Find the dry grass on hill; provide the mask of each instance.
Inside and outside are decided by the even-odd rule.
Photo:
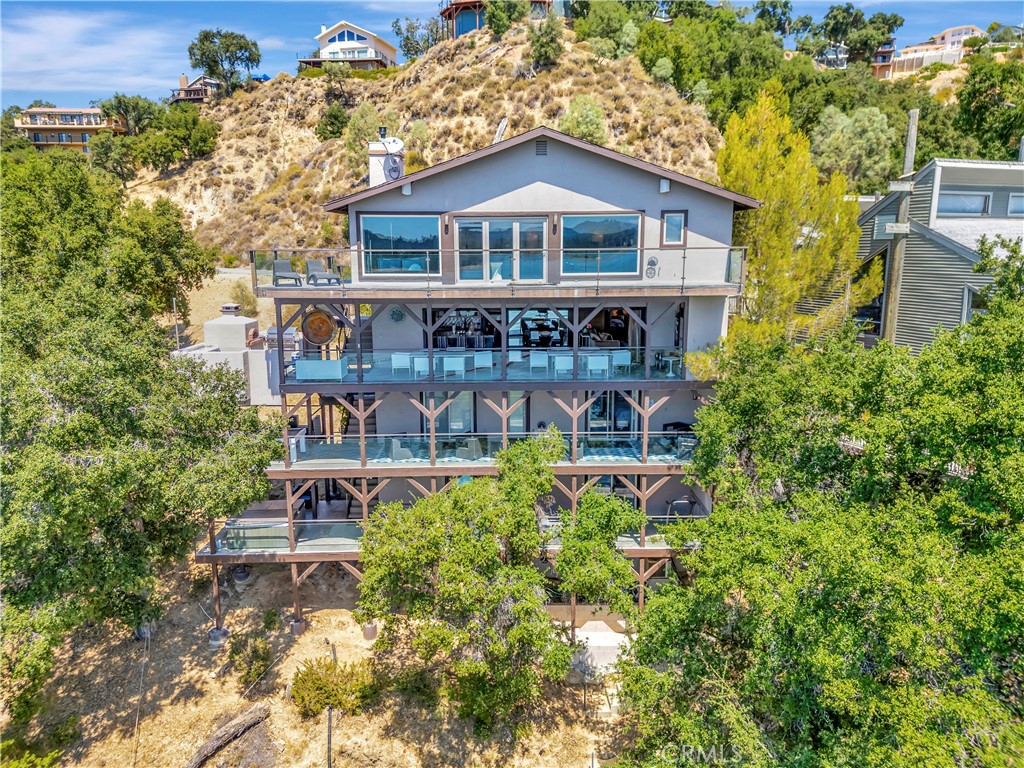
[[[285,629],[266,632],[276,663],[246,698],[225,649],[210,651],[206,637],[212,605],[208,581],[192,594],[185,567],[168,574],[167,610],[148,648],[123,630],[107,625],[80,630],[63,650],[55,677],[45,692],[49,703],[30,735],[37,738],[76,717],[80,733],[64,754],[61,765],[118,768],[183,765],[213,732],[257,701],[268,703],[271,717],[207,762],[208,766],[246,766],[250,768],[309,768],[326,764],[326,714],[306,720],[299,716],[288,695],[288,685],[302,660],[330,654],[332,642],[341,661],[369,656],[369,644],[351,614],[357,592],[355,580],[335,565],[323,564],[302,588],[310,628],[297,640]],[[360,716],[333,717],[333,764],[339,768],[560,768],[588,765],[594,749],[601,765],[622,747],[613,738],[613,724],[583,718],[581,690],[564,686],[550,692],[532,723],[532,732],[515,744],[499,737],[483,741],[473,739],[469,728],[443,704],[433,709],[391,695]],[[291,603],[288,570],[280,566],[253,566],[254,582],[241,595],[222,587],[226,623],[235,635],[260,628],[265,609],[278,609]]]
[[[382,112],[393,112],[402,126],[423,118],[430,132],[425,160],[432,165],[490,144],[501,118],[508,118],[507,138],[544,124],[555,128],[574,95],[591,94],[605,108],[611,148],[708,180],[715,176],[714,159],[721,137],[699,106],[686,104],[672,89],[656,85],[633,58],[613,62],[596,58],[586,43],[573,43],[571,31],[566,33],[566,53],[556,66],[533,77],[523,76],[527,42],[525,25],[519,25],[496,44],[485,30],[436,46],[428,54],[389,78],[373,81],[347,79],[341,100],[350,107],[369,100]],[[237,255],[251,248],[327,246],[337,244],[340,217],[323,213],[319,204],[352,190],[359,180],[353,170],[345,167],[342,139],[320,143],[313,130],[328,107],[324,80],[279,76],[269,83],[252,87],[205,109],[223,127],[215,154],[158,179],[150,173],[131,186],[132,195],[147,200],[166,194],[186,211],[201,240]],[[336,231],[323,233],[324,222],[332,223]]]

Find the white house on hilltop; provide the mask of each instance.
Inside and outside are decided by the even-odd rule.
[[[319,48],[316,56],[300,57],[299,62],[305,66],[319,68],[326,62],[345,62],[354,68],[367,70],[391,67],[397,65],[397,48],[372,32],[345,21],[340,21],[329,28],[322,25],[321,32],[316,38]]]

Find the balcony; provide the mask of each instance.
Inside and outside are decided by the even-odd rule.
[[[372,469],[384,471],[398,467],[437,467],[442,474],[462,474],[464,470],[474,467],[492,466],[498,453],[506,444],[502,433],[437,433],[431,434],[391,434],[367,435],[363,445],[358,436],[308,437],[291,450],[290,469],[300,476],[303,472],[348,469]],[[579,432],[575,438],[569,433],[563,435],[566,449],[566,460],[562,465],[637,465],[680,466],[691,462],[698,439],[691,433],[626,431],[622,432]],[[528,433],[509,433],[506,440],[513,442],[533,437]],[[274,473],[286,470],[285,461],[272,462],[268,471]]]
[[[516,347],[507,349],[375,350],[360,354],[325,350],[309,353],[295,353],[285,369],[285,385],[301,385],[315,383],[370,384],[440,384],[537,381],[593,383],[660,380],[664,382],[683,378],[683,354],[678,348],[604,347],[546,347]]]
[[[479,250],[440,249],[413,251],[392,251],[352,249],[302,249],[248,252],[252,288],[257,295],[300,299],[321,296],[333,298],[389,296],[408,300],[417,296],[436,297],[465,295],[543,297],[571,291],[578,296],[599,296],[605,291],[618,289],[645,295],[656,289],[661,296],[706,293],[738,294],[743,275],[745,248],[722,245],[684,248],[582,249],[545,248],[526,252],[492,253],[485,260]],[[322,261],[328,272],[313,276],[306,273],[307,260]]]
[[[196,553],[199,562],[216,558],[237,562],[285,559],[302,559],[314,554],[318,556],[335,555],[339,559],[357,559],[362,547],[364,521],[348,519],[312,520],[293,519],[294,549],[290,544],[288,519],[248,519],[242,516],[217,523],[212,552],[208,542]],[[644,529],[627,532],[617,538],[616,546],[627,555],[640,556],[647,554],[646,549],[662,550],[668,547],[663,532],[665,526],[680,522],[681,518],[668,515],[648,516]],[[545,519],[539,525],[544,539],[543,549],[557,551],[561,546],[558,521]]]

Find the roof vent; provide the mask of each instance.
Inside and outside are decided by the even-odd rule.
[[[535,145],[535,154],[538,156],[546,156],[548,153],[548,143],[546,139],[536,140]]]
[[[222,305],[221,306],[221,312],[223,316],[240,316],[240,305],[236,303],[227,303]]]

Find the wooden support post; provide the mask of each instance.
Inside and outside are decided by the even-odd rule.
[[[907,235],[902,233],[898,233],[893,236],[893,247],[890,268],[891,279],[888,300],[885,306],[885,314],[883,324],[883,337],[891,342],[895,340],[896,326],[898,319],[904,257]],[[906,179],[914,170],[919,113],[918,108],[909,111],[908,129],[905,147],[902,178]],[[900,192],[899,206],[896,220],[898,224],[908,224],[910,217],[911,192]]]
[[[300,596],[298,566],[296,563],[291,563],[292,588],[293,596],[293,620],[296,622],[302,622],[302,612],[300,600]]]
[[[216,563],[211,564],[212,576],[213,601],[215,629],[223,629],[222,609],[221,605],[219,583],[219,569]]]
[[[644,610],[645,596],[645,589],[646,579],[644,579],[643,575],[646,569],[646,558],[640,558],[639,562],[640,580],[638,591],[638,607],[641,612]]]
[[[290,479],[285,481],[286,513],[288,528],[289,551],[294,552],[296,548],[294,525],[293,490],[293,484]]]

